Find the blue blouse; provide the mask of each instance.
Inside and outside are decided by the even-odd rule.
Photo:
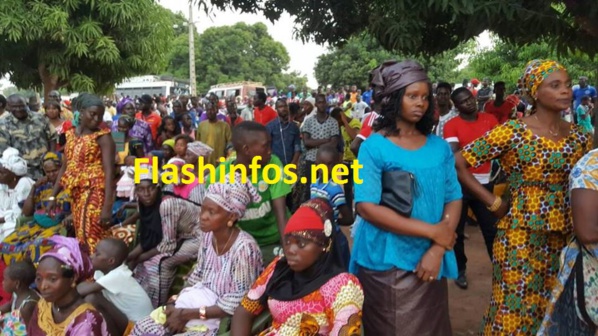
[[[415,190],[411,217],[434,225],[441,221],[446,204],[462,198],[461,188],[457,178],[454,156],[447,142],[434,135],[428,135],[425,145],[414,151],[401,148],[388,139],[379,134],[372,134],[360,147],[358,161],[363,166],[358,173],[363,182],[359,184],[355,183],[355,204],[362,202],[379,204],[381,199],[383,171],[400,169],[411,172],[415,178]],[[350,273],[357,273],[359,266],[376,271],[387,271],[394,267],[406,271],[414,271],[422,257],[431,245],[431,241],[424,238],[394,234],[382,229],[362,219],[355,233],[350,269]],[[446,251],[438,277],[457,278],[458,272],[454,251]]]

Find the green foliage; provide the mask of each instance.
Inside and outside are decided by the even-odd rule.
[[[520,45],[545,38],[561,52],[574,49],[593,54],[598,52],[598,7],[594,0],[567,0],[556,2],[552,0],[499,0],[489,1],[467,0],[339,0],[317,1],[293,0],[192,0],[204,8],[207,3],[220,9],[235,8],[242,12],[259,13],[273,21],[278,19],[284,11],[293,16],[298,36],[305,40],[312,40],[318,43],[330,43],[337,46],[348,42],[349,38],[365,31],[370,33],[388,50],[395,50],[403,54],[418,52],[434,54],[455,48],[486,30],[491,30],[504,40]]]
[[[286,81],[291,81],[297,85],[305,85],[307,79],[296,73],[284,73],[288,68],[290,57],[283,44],[274,40],[267,32],[267,27],[261,23],[250,25],[243,23],[238,23],[232,26],[225,26],[209,28],[200,35],[195,35],[195,46],[197,85],[199,92],[205,92],[214,84],[239,81],[252,81],[261,82],[267,85],[290,85]],[[178,78],[189,78],[189,53],[188,32],[181,32],[174,40],[168,58],[167,73]]]
[[[384,61],[392,59],[398,60],[411,59],[417,60],[426,68],[431,79],[435,81],[440,80],[452,82],[460,82],[460,76],[457,69],[460,63],[456,56],[467,51],[471,43],[461,45],[457,48],[446,51],[432,57],[421,54],[400,55],[386,50],[373,38],[367,34],[362,34],[356,37],[350,38],[346,44],[339,48],[331,48],[329,52],[320,56],[315,68],[316,78],[321,85],[331,85],[335,87],[354,84],[362,88],[367,88],[370,71]]]
[[[542,41],[521,46],[517,46],[511,43],[496,39],[494,45],[494,49],[484,50],[473,55],[470,59],[463,78],[469,78],[476,77],[480,79],[488,76],[493,81],[504,80],[509,89],[515,89],[518,79],[521,77],[527,62],[533,59],[552,59],[557,60],[567,67],[569,74],[574,81],[581,75],[585,75],[589,77],[590,83],[595,83],[598,79],[598,75],[596,65],[598,61],[598,57],[591,57],[586,54],[578,52],[572,52],[559,55],[548,42]]]
[[[0,5],[0,75],[8,74],[11,81],[21,88],[43,88],[46,93],[54,89],[64,87],[74,91],[86,91],[104,93],[112,91],[113,85],[128,77],[161,71],[165,66],[165,58],[172,36],[172,26],[168,11],[151,0],[1,0]]]
[[[289,85],[295,85],[297,92],[302,92],[304,88],[307,88],[307,84],[308,80],[307,76],[296,71],[293,71],[289,73],[282,73],[273,75],[273,80],[267,83],[267,85],[275,86],[278,90],[282,89],[286,91]]]

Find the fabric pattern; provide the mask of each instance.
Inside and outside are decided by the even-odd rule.
[[[154,143],[152,139],[152,132],[149,124],[142,120],[136,119],[135,122],[131,128],[128,133],[128,137],[131,138],[140,139],[143,143],[145,153],[149,153],[155,148]],[[118,132],[118,122],[114,122],[111,128],[112,132]]]
[[[168,296],[169,290],[173,282],[177,266],[195,259],[200,246],[199,235],[199,219],[200,208],[192,203],[178,198],[170,197],[163,199],[160,205],[160,213],[162,220],[163,239],[157,247],[159,254],[137,266],[134,272],[134,276],[148,294],[155,308],[166,303]]]
[[[61,323],[55,323],[52,314],[52,304],[41,298],[36,308],[27,327],[27,335],[42,335],[65,336],[78,336],[82,335],[93,336],[110,336],[105,322],[102,316],[91,304],[85,303],[77,307],[66,320]]]
[[[11,306],[11,310],[0,317],[0,325],[2,325],[2,336],[27,336],[25,323],[23,320],[20,312],[24,305],[30,302],[37,302],[39,297],[32,298],[29,296],[22,301],[20,306],[17,309],[16,305],[17,295],[13,294]]]
[[[200,141],[213,149],[213,152],[207,157],[206,163],[216,165],[219,163],[218,159],[225,156],[226,146],[232,140],[232,133],[229,124],[223,121],[218,120],[214,123],[207,120],[200,123],[197,129],[197,133],[196,140]]]
[[[4,152],[8,147],[13,147],[18,150],[22,158],[26,160],[28,165],[28,173],[33,179],[37,179],[43,176],[42,163],[42,158],[49,148],[50,144],[56,143],[58,138],[56,132],[47,119],[42,114],[29,112],[28,117],[23,120],[19,120],[9,113],[7,117],[0,119],[0,152]]]
[[[286,302],[268,299],[268,307],[263,307],[258,299],[262,296],[280,258],[276,258],[259,277],[240,304],[252,314],[259,315],[264,309],[268,308],[273,318],[272,326],[260,334],[260,336],[329,335],[333,336],[340,335],[358,335],[361,327],[361,311],[364,299],[363,291],[359,282],[354,276],[347,273],[342,273],[331,279],[318,290],[300,299]]]
[[[563,320],[563,316],[558,316],[566,313],[568,310],[573,311],[570,306],[566,307],[559,307],[557,303],[565,293],[569,279],[575,279],[572,275],[577,257],[580,252],[578,243],[575,239],[562,251],[560,263],[561,267],[558,276],[557,282],[553,290],[539,334],[544,335],[559,335],[559,320]],[[594,149],[587,154],[576,164],[571,173],[570,178],[570,189],[585,189],[598,191],[598,149]],[[584,289],[595,289],[598,283],[598,279],[596,269],[588,267],[593,265],[595,268],[598,258],[598,244],[585,246],[584,257]],[[594,318],[598,316],[598,293],[592,293],[592,295],[586,295],[586,309],[590,317]],[[571,302],[576,306],[577,305],[576,292],[572,289],[570,294],[572,302],[563,298],[562,305],[566,305]],[[577,315],[577,319],[581,320],[581,315],[577,312],[570,315]],[[560,314],[555,311],[565,311]],[[573,283],[569,285],[575,287]]]
[[[77,239],[88,246],[92,254],[98,242],[109,234],[100,225],[101,212],[104,204],[105,176],[102,164],[102,156],[101,149],[97,141],[99,137],[110,134],[110,130],[106,129],[87,135],[77,136],[73,128],[66,133],[67,141],[65,148],[66,161],[67,167],[60,181],[64,189],[70,190],[73,201],[73,222]]]
[[[521,120],[511,120],[495,128],[463,149],[463,157],[474,168],[497,157],[508,178],[509,192],[512,198],[510,210],[497,224],[498,230],[494,245],[493,280],[493,292],[490,306],[485,316],[483,330],[490,334],[503,334],[518,333],[525,335],[535,335],[539,328],[558,272],[558,256],[572,230],[571,212],[568,191],[568,177],[574,164],[587,152],[591,145],[591,138],[584,134],[573,124],[567,136],[557,142],[533,134]]]
[[[308,133],[312,139],[327,139],[336,136],[340,136],[338,123],[334,118],[329,117],[322,123],[319,122],[317,118],[315,112],[313,114],[305,118],[304,122],[301,127],[301,133]],[[305,160],[310,161],[316,161],[317,148],[307,149]]]
[[[526,66],[523,77],[523,82],[525,86],[531,97],[534,97],[539,86],[551,73],[561,70],[566,70],[563,66],[557,62],[549,60],[540,60],[536,59],[529,62]]]

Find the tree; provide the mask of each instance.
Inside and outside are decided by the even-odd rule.
[[[289,73],[285,73],[275,74],[272,81],[266,84],[274,86],[278,89],[283,89],[283,92],[287,90],[288,86],[295,85],[297,92],[301,92],[305,88],[307,88],[307,84],[308,80],[307,76],[297,71],[293,71]]]
[[[385,61],[391,59],[401,60],[406,59],[414,59],[421,63],[426,69],[431,80],[441,80],[453,82],[460,82],[457,68],[460,64],[457,55],[466,50],[467,44],[463,44],[458,48],[452,49],[431,57],[422,54],[400,55],[387,51],[372,37],[368,34],[362,34],[349,39],[346,44],[338,48],[331,48],[327,53],[320,56],[315,68],[316,78],[321,85],[330,85],[337,86],[354,84],[365,89],[369,84],[369,74],[371,70]]]
[[[562,52],[570,48],[593,54],[598,53],[598,7],[594,1],[570,0],[559,1],[549,0],[512,0],[490,1],[464,0],[330,0],[326,1],[284,0],[194,0],[201,7],[207,8],[211,5],[221,9],[234,8],[243,12],[260,13],[273,22],[285,11],[294,17],[298,36],[305,40],[312,40],[318,43],[344,44],[353,36],[365,31],[371,33],[385,49],[407,54],[418,52],[433,54],[452,49],[478,35],[485,30],[491,30],[501,38],[517,45],[538,41],[542,36]]]
[[[261,82],[266,85],[279,84],[281,80],[296,80],[292,73],[287,75],[283,73],[288,67],[290,59],[288,52],[282,43],[276,41],[268,34],[266,26],[260,22],[250,26],[244,23],[238,23],[232,26],[213,27],[206,30],[196,38],[195,44],[198,91],[203,92],[207,91],[211,85],[222,83],[238,81],[252,81]],[[168,64],[168,70],[170,74],[185,78],[189,77],[188,54],[188,35],[183,33],[175,39]]]
[[[43,88],[46,96],[52,90],[64,87],[74,91],[85,91],[103,93],[111,91],[114,85],[131,76],[159,72],[165,65],[165,56],[172,38],[172,27],[168,11],[151,0],[125,0],[119,1],[103,0],[3,0],[0,3],[0,75],[8,74],[11,81],[21,88]]]
[[[495,39],[494,47],[475,54],[470,58],[469,63],[464,71],[468,75],[463,78],[479,77],[478,78],[488,77],[494,81],[504,81],[510,89],[515,89],[518,79],[522,76],[526,63],[533,59],[552,59],[559,60],[563,65],[567,67],[570,77],[575,79],[582,75],[589,76],[590,83],[598,81],[598,76],[596,65],[598,61],[598,57],[591,57],[586,54],[578,52],[571,52],[560,55],[559,56],[547,41],[541,41],[536,43],[532,43],[519,47],[499,39]]]

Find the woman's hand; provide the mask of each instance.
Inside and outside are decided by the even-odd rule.
[[[100,225],[105,229],[109,229],[112,225],[112,214],[111,209],[104,206],[104,207],[101,212],[100,219]]]
[[[182,333],[184,330],[187,322],[184,318],[182,312],[183,314],[183,309],[176,309],[178,308],[169,309],[167,308],[165,312],[167,316],[166,321],[164,327],[168,329],[171,333],[175,334]]]
[[[503,218],[509,212],[510,208],[510,199],[506,198],[503,198],[500,207],[494,212],[493,213],[496,218],[499,219]]]
[[[34,187],[33,189],[37,189],[36,188],[41,186],[47,183],[48,181],[48,180],[47,176],[43,176],[35,182]]]
[[[450,227],[449,220],[448,216],[445,216],[442,221],[433,227],[434,232],[432,238],[435,243],[443,247],[447,250],[452,250],[456,240],[457,236],[454,229]]]
[[[445,252],[443,247],[438,245],[433,245],[423,256],[418,264],[414,273],[423,281],[428,282],[436,280],[438,276],[444,253]]]

